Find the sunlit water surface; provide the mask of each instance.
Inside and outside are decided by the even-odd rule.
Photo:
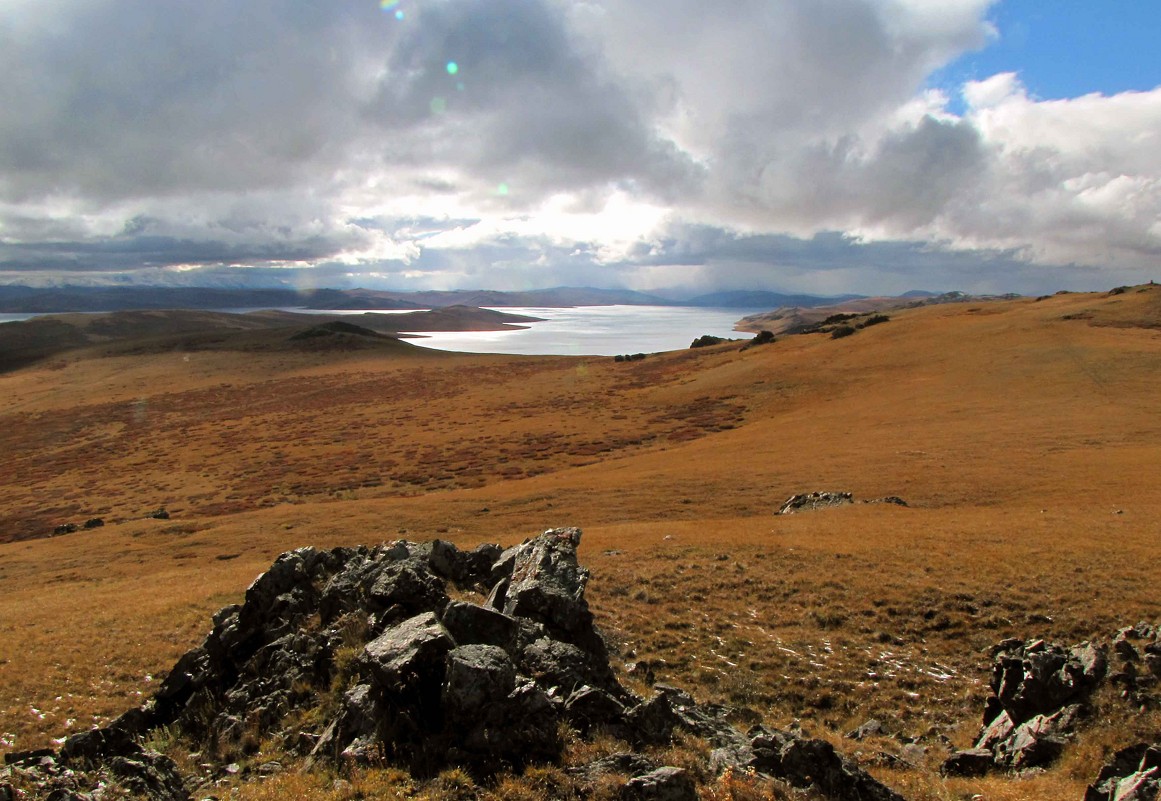
[[[425,332],[422,339],[410,340],[414,344],[435,349],[464,352],[539,355],[602,355],[607,356],[686,349],[696,337],[706,334],[728,338],[748,339],[753,335],[734,331],[733,327],[743,316],[764,310],[674,307],[630,306],[624,305],[568,308],[506,307],[499,311],[544,318],[543,322],[529,323],[526,329],[511,331],[467,332]]]

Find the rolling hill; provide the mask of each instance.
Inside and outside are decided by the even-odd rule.
[[[618,362],[610,358],[522,357],[364,351],[196,349],[82,350],[1,374],[0,485],[0,732],[8,749],[42,747],[68,727],[108,721],[205,634],[212,611],[241,598],[249,581],[285,549],[441,538],[465,547],[488,541],[511,545],[551,526],[581,526],[581,559],[593,572],[588,596],[621,678],[645,693],[648,676],[736,709],[735,725],[800,726],[846,753],[907,798],[1079,799],[1108,754],[1159,731],[1155,685],[1142,684],[1132,705],[1114,687],[1096,697],[1085,725],[1052,767],[1026,776],[945,777],[939,764],[975,738],[991,672],[990,648],[1005,638],[1111,642],[1119,628],[1160,619],[1161,453],[1161,288],[1147,285],[1106,293],[970,301],[894,309],[888,321],[839,338],[823,333],[779,336],[775,343],[741,350],[733,343]],[[237,788],[238,798],[331,797],[331,786],[292,771]],[[896,495],[908,504],[860,504],[788,516],[773,515],[789,495],[818,490],[851,492],[857,501]],[[506,785],[510,794],[551,798],[539,781],[569,788],[567,773],[545,770]],[[685,740],[658,757],[705,771],[706,746]],[[590,756],[616,752],[615,738],[569,746]],[[844,735],[874,717],[883,733],[858,742]],[[386,774],[371,771],[349,780],[385,794]],[[705,773],[705,798],[740,797]],[[272,741],[245,760],[288,759]],[[310,338],[375,336],[334,327]],[[440,798],[444,784],[411,788]],[[69,522],[79,530],[50,536]]]

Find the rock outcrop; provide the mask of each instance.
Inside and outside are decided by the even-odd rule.
[[[1069,648],[1039,640],[1028,641],[1008,640],[996,646],[993,658],[992,695],[986,702],[983,724],[973,748],[954,753],[943,765],[943,771],[950,775],[981,775],[995,769],[1018,770],[1048,765],[1059,756],[1082,716],[1089,697],[1105,676],[1108,664],[1106,648],[1085,642]]]
[[[1161,743],[1141,743],[1118,751],[1101,770],[1095,782],[1087,788],[1083,801],[1154,801],[1161,793]]]
[[[719,749],[713,753],[714,764],[720,768],[729,767],[759,772],[787,782],[797,788],[811,789],[835,801],[902,801],[901,796],[880,783],[849,759],[839,754],[829,742],[819,739],[808,739],[791,732],[772,730],[759,726],[750,730],[744,743]]]
[[[776,514],[783,515],[792,514],[802,511],[815,510],[853,504],[852,494],[848,492],[817,491],[813,492],[793,495],[782,504]]]
[[[848,492],[820,491],[793,495],[782,504],[776,514],[781,515],[786,515],[804,511],[809,511],[847,506],[855,503],[852,493]],[[887,504],[907,507],[909,503],[897,496],[886,496],[879,498],[862,500],[862,504]]]
[[[425,778],[453,765],[482,777],[534,763],[560,763],[566,726],[583,737],[605,730],[639,749],[668,742],[680,731],[710,742],[718,768],[743,768],[816,790],[831,799],[899,799],[825,742],[761,728],[744,735],[727,723],[728,709],[698,703],[681,689],[659,685],[648,700],[637,697],[618,682],[584,596],[589,573],[578,564],[579,529],[553,529],[508,550],[488,544],[467,552],[441,541],[421,545],[400,540],[372,548],[301,549],[283,554],[247,590],[242,604],[220,609],[203,644],[182,656],[149,701],[104,727],[69,737],[60,750],[8,755],[9,766],[0,772],[0,791],[10,782],[76,800],[111,778],[147,798],[177,801],[202,784],[252,769],[238,766],[269,740],[312,765],[343,766],[390,762]],[[631,752],[569,770],[579,779],[614,772],[627,777],[621,793],[625,799],[694,799],[697,791],[691,774]],[[208,776],[183,777],[170,759],[144,750],[139,742],[162,726],[181,733],[208,766]],[[479,592],[480,603],[467,602],[468,591]],[[450,600],[449,584],[459,590],[460,599]]]

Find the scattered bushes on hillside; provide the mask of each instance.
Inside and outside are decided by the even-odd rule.
[[[856,318],[858,315],[854,313],[836,313],[825,318],[819,325],[831,325],[844,322]]]
[[[809,331],[803,333],[830,333],[832,339],[838,339],[849,336],[867,327],[884,323],[890,321],[890,317],[884,314],[872,314],[864,319],[853,322],[846,322],[855,320],[859,315],[849,314],[835,314],[815,326]]]
[[[646,358],[646,354],[642,353],[637,353],[635,354],[617,355],[613,358],[615,362],[626,362],[642,360]]]
[[[721,344],[727,341],[725,338],[706,334],[708,335],[703,335],[693,340],[690,346],[691,349],[711,346]]]
[[[741,350],[745,350],[751,347],[756,346],[774,343],[776,339],[775,335],[770,330],[762,330],[749,341],[742,346]]]

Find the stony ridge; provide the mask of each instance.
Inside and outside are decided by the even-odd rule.
[[[893,800],[900,798],[823,742],[759,728],[743,735],[726,722],[724,709],[700,706],[682,690],[659,685],[650,699],[639,698],[618,682],[584,596],[588,573],[576,560],[580,529],[553,529],[508,550],[486,544],[466,553],[441,540],[421,545],[400,540],[373,548],[301,549],[281,555],[246,591],[244,603],[220,609],[204,642],[179,660],[152,698],[105,727],[69,737],[60,750],[7,754],[6,774],[0,774],[0,798],[15,798],[18,786],[55,799],[94,799],[94,789],[112,781],[150,799],[173,801],[189,799],[189,791],[230,772],[235,758],[255,752],[262,738],[275,737],[310,765],[399,764],[422,778],[449,766],[463,767],[480,778],[533,763],[559,763],[563,751],[562,723],[584,736],[600,730],[613,733],[636,748],[668,742],[679,730],[691,733],[717,746],[716,765],[768,772],[798,786],[815,786],[831,797]],[[580,779],[611,771],[630,774],[624,789],[627,798],[696,799],[694,780],[678,767],[654,765],[640,753],[625,753],[605,765],[599,761],[579,771]],[[182,776],[171,759],[143,749],[141,740],[160,727],[173,727],[198,749],[209,768],[206,776]],[[483,604],[449,598],[448,587],[487,594]]]

